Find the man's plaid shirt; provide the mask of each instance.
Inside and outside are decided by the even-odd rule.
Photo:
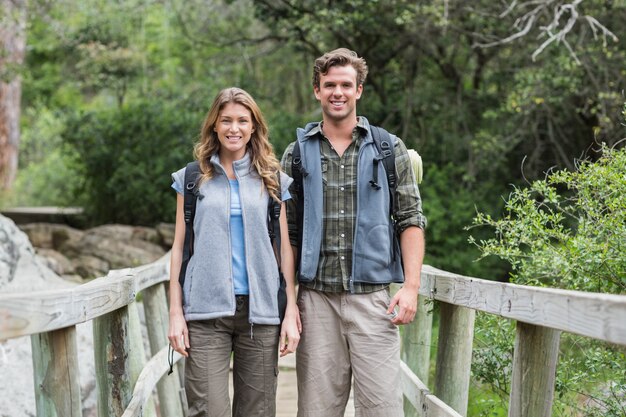
[[[323,132],[321,123],[309,133],[319,137],[324,193],[324,212],[320,256],[316,278],[313,282],[299,284],[312,289],[327,292],[338,292],[349,291],[352,266],[352,248],[354,233],[357,199],[356,193],[358,154],[360,144],[368,132],[363,121],[360,117],[352,135],[352,142],[340,158]],[[398,140],[394,150],[396,169],[398,175],[395,199],[395,217],[397,224],[397,231],[401,232],[409,226],[426,227],[426,219],[422,212],[421,200],[406,147],[402,141]],[[297,230],[295,202],[299,197],[292,192],[292,200],[287,201],[287,211],[290,239],[293,246],[297,245]],[[367,293],[387,287],[387,284],[367,284],[355,282],[353,286],[355,293]],[[293,142],[286,149],[281,162],[282,168],[289,176],[293,176],[291,170]]]

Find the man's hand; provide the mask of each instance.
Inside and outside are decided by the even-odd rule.
[[[415,317],[417,309],[418,292],[419,288],[405,287],[399,289],[391,300],[387,313],[391,315],[394,314],[394,308],[398,305],[399,310],[396,316],[391,319],[392,323],[396,325],[402,325],[411,323]]]

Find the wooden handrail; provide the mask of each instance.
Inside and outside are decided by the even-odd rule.
[[[133,269],[111,270],[108,275],[93,280],[85,284],[63,289],[37,291],[21,293],[0,294],[0,340],[2,340],[60,329],[82,323],[125,306],[134,301],[137,293],[146,288],[169,279],[169,254],[152,263]]]
[[[486,312],[529,324],[518,327],[518,338],[535,337],[553,350],[558,348],[558,333],[544,332],[544,328],[573,333],[621,345],[626,345],[626,296],[579,292],[502,283],[464,276],[424,266],[420,296],[448,304],[454,307]],[[110,271],[108,275],[85,284],[65,289],[0,295],[0,341],[27,335],[39,335],[44,344],[65,337],[62,332],[88,320],[99,319],[134,303],[138,291],[148,290],[152,310],[166,303],[163,285],[169,278],[169,253],[156,262],[136,268]],[[152,330],[151,340],[152,351],[157,353],[143,368],[124,412],[125,417],[139,415],[151,393],[163,374],[165,365],[163,343],[167,346],[163,330],[158,334],[156,327],[164,327],[162,322]],[[432,417],[437,416],[446,417],[463,415],[432,394],[403,361],[402,366],[402,383],[404,395],[420,416]],[[525,379],[516,373],[514,406],[519,409],[510,411],[510,415],[520,415],[518,411],[528,405],[519,403],[536,396]],[[535,362],[533,349],[521,339],[519,343],[525,350],[516,353],[519,363]],[[468,326],[469,320],[467,326],[452,323],[439,329],[444,332],[453,332]],[[472,338],[471,334],[456,341],[465,352]],[[445,381],[451,375],[445,375],[438,369],[437,381]],[[462,363],[463,372],[469,378],[469,365]],[[67,409],[76,410],[76,404],[67,404]],[[61,344],[57,346],[72,351],[71,346]],[[549,371],[546,375],[546,387],[550,386]],[[64,380],[75,377],[74,373],[67,373]],[[451,334],[440,335],[440,340],[447,339]],[[71,337],[65,340],[70,344],[75,343]],[[424,321],[424,326],[430,326],[430,321]],[[42,403],[51,404],[47,397]],[[157,314],[167,315],[166,310]],[[558,359],[552,355],[552,363]],[[169,393],[173,389],[163,389]]]
[[[531,324],[560,330],[616,344],[626,345],[626,296],[609,294],[595,293],[519,285],[492,281],[455,274],[428,266],[424,266],[422,274],[422,285],[420,289],[420,295],[444,302],[477,310]]]

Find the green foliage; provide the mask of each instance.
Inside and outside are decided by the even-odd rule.
[[[479,213],[473,223],[477,226],[491,226],[495,231],[496,237],[478,241],[472,237],[471,242],[477,244],[484,257],[495,255],[509,262],[513,269],[512,278],[516,283],[550,286],[580,290],[616,293],[626,292],[626,259],[623,255],[626,236],[626,149],[617,150],[602,146],[602,158],[596,162],[580,161],[576,172],[561,170],[548,175],[545,180],[535,181],[527,188],[515,188],[506,202],[506,215],[497,221],[488,215]]]
[[[481,253],[473,246],[464,244],[469,236],[464,227],[470,223],[475,212],[475,201],[481,201],[483,205],[489,205],[489,199],[500,194],[495,190],[490,189],[486,186],[475,190],[464,187],[462,179],[465,174],[464,168],[450,164],[440,167],[426,161],[424,169],[424,179],[420,187],[421,196],[424,202],[424,212],[428,220],[428,226],[426,232],[427,247],[425,263],[446,270],[469,276],[480,276],[489,272],[485,278],[494,279],[501,279],[506,276],[504,263],[493,258],[488,259],[482,263],[473,262]]]
[[[42,105],[39,105],[25,110],[22,118],[29,121],[29,129],[25,129],[21,139],[21,149],[18,172],[12,193],[7,197],[8,205],[17,206],[73,206],[81,203],[73,198],[72,190],[78,183],[78,179],[71,165],[71,159],[68,155],[72,149],[63,148],[61,134],[65,127],[64,115],[54,112]]]
[[[192,146],[198,134],[202,115],[185,109],[186,107],[154,102],[139,102],[120,108],[89,112],[76,115],[69,120],[64,135],[65,141],[75,149],[80,175],[83,181],[77,192],[86,199],[86,211],[94,223],[119,223],[149,225],[162,221],[174,221],[176,197],[171,187],[170,174],[192,159]]]
[[[482,258],[494,255],[510,263],[512,268],[511,281],[518,283],[590,291],[616,293],[626,293],[626,260],[623,255],[626,230],[626,147],[619,150],[602,145],[600,158],[595,162],[579,161],[575,172],[562,170],[551,173],[543,180],[533,182],[526,188],[515,188],[506,201],[504,217],[497,220],[485,213],[478,213],[474,220],[474,226],[489,226],[495,233],[495,237],[477,240],[474,236],[469,239],[482,251]],[[560,359],[557,372],[555,409],[564,415],[582,412],[589,416],[618,416],[624,413],[623,397],[626,390],[626,364],[624,351],[605,343],[564,333],[561,342]],[[478,380],[490,386],[505,399],[509,396],[507,384],[510,378],[514,333],[509,321],[493,316],[486,317],[479,315],[476,326],[476,344],[472,372]]]

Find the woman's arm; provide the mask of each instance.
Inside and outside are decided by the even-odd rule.
[[[169,291],[170,295],[170,302],[169,325],[168,338],[173,349],[185,357],[188,356],[186,349],[190,347],[186,321],[184,320],[182,301],[182,290],[179,281],[179,275],[182,262],[183,247],[185,238],[184,203],[184,198],[181,194],[177,194],[177,202],[176,217],[174,241],[171,250],[170,273]]]
[[[300,339],[300,335],[302,328],[299,312],[296,301],[295,274],[295,268],[294,255],[289,240],[285,203],[282,203],[279,221],[282,245],[280,249],[281,253],[281,269],[285,278],[286,283],[287,305],[284,319],[281,327],[280,344],[280,357],[295,352]]]

